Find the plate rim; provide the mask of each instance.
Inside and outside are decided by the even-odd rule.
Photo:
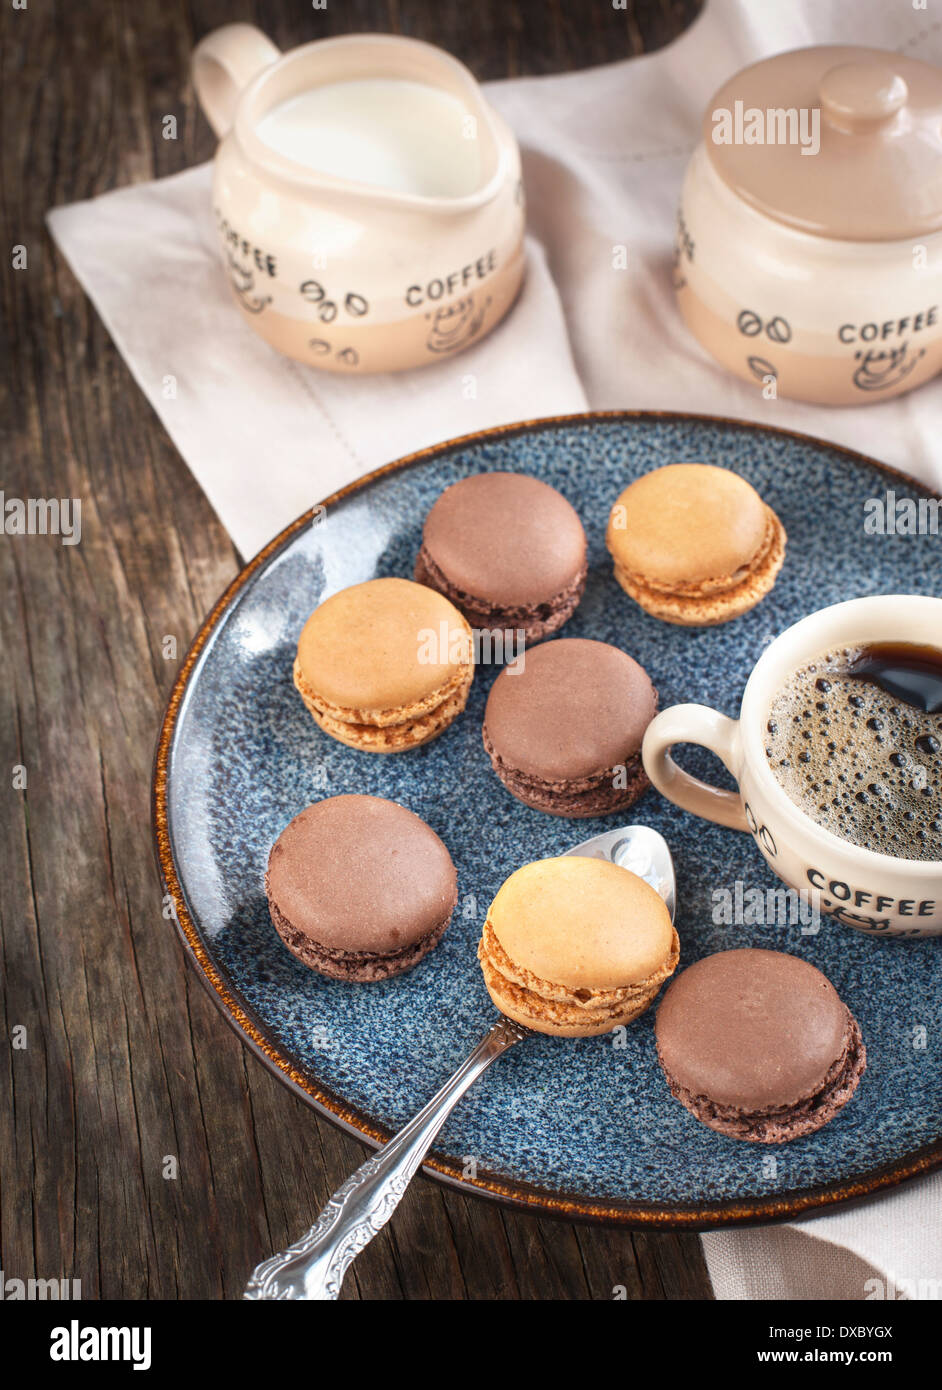
[[[217,968],[190,913],[173,857],[168,820],[168,777],[170,754],[181,709],[206,646],[250,579],[267,565],[322,508],[328,508],[386,476],[464,448],[517,435],[605,423],[660,422],[715,425],[793,440],[837,453],[937,498],[933,489],[897,469],[859,451],[807,433],[739,417],[668,410],[614,409],[542,417],[485,428],[425,447],[376,468],[340,488],[293,520],[241,567],[201,623],[178,670],[162,718],[154,756],[151,800],[153,843],[161,883],[172,904],[172,917],[188,959],[231,1027],[260,1062],[320,1115],[372,1148],[379,1149],[394,1132],[316,1081],[287,1057],[267,1038],[264,1024],[238,990]],[[465,1177],[458,1159],[433,1150],[422,1165],[422,1173],[443,1185],[530,1214],[644,1230],[703,1230],[780,1222],[859,1203],[942,1167],[942,1134],[937,1140],[853,1178],[772,1193],[767,1197],[736,1198],[693,1203],[589,1198],[582,1194],[560,1192],[480,1170],[474,1178]]]

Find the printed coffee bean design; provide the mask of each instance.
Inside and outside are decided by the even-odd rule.
[[[766,359],[759,356],[750,356],[747,360],[748,367],[752,374],[760,381],[765,382],[766,378],[771,377],[776,380],[778,375],[776,367]]]
[[[748,309],[743,309],[739,314],[737,320],[737,327],[744,336],[751,337],[760,335],[764,330],[767,337],[772,341],[779,344],[786,344],[791,340],[792,332],[790,325],[786,319],[780,315],[773,317],[767,324],[763,324],[761,317],[753,311]]]
[[[335,359],[349,367],[356,367],[359,363],[359,354],[355,348],[348,346],[338,350],[335,354]],[[320,357],[329,355],[333,350],[332,345],[325,339],[316,338],[309,341],[308,345],[312,353]]]
[[[317,310],[317,316],[323,323],[331,323],[337,318],[338,306],[336,300],[329,298],[324,286],[318,281],[311,279],[301,283],[299,292],[308,303],[319,306]],[[347,292],[343,300],[345,312],[354,317],[363,317],[369,313],[369,305],[365,297],[355,292]]]
[[[778,852],[776,843],[772,833],[764,823],[760,825],[750,804],[746,802],[744,806],[744,813],[751,832],[756,840],[769,856],[776,857]]]

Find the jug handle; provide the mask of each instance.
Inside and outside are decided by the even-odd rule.
[[[231,127],[237,103],[242,91],[257,73],[281,57],[280,51],[261,31],[249,24],[234,23],[216,29],[202,39],[193,52],[191,60],[191,72],[198,100],[206,117],[216,134],[222,138]]]

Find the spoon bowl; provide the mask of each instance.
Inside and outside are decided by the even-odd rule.
[[[666,903],[673,923],[676,913],[676,880],[672,856],[668,844],[661,834],[648,826],[633,825],[602,833],[566,851],[567,856],[574,856],[603,859],[626,869],[640,877],[658,892]]]

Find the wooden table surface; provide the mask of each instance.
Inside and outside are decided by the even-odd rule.
[[[257,1261],[306,1230],[329,1193],[362,1161],[366,1149],[309,1110],[245,1051],[203,989],[165,918],[152,848],[149,796],[155,737],[174,673],[200,621],[240,565],[233,545],[154,415],[43,226],[46,208],[177,171],[211,156],[214,142],[187,81],[193,43],[219,24],[243,19],[263,27],[281,48],[343,30],[390,30],[431,39],[465,60],[479,78],[557,71],[621,58],[668,43],[699,11],[697,0],[538,0],[532,4],[497,0],[331,0],[324,11],[296,0],[87,0],[81,5],[37,3],[2,9],[0,210],[3,220],[5,354],[1,486],[6,496],[82,498],[82,543],[64,547],[57,536],[0,536],[0,804],[3,832],[0,842],[0,1266],[6,1278],[77,1278],[84,1298],[236,1298]],[[611,1298],[618,1285],[633,1299],[711,1298],[697,1236],[635,1233],[523,1216],[419,1179],[392,1222],[356,1263],[343,1289],[348,1298],[525,1299]],[[167,113],[178,117],[178,140],[160,137]],[[176,639],[177,659],[165,658],[168,636]]]

